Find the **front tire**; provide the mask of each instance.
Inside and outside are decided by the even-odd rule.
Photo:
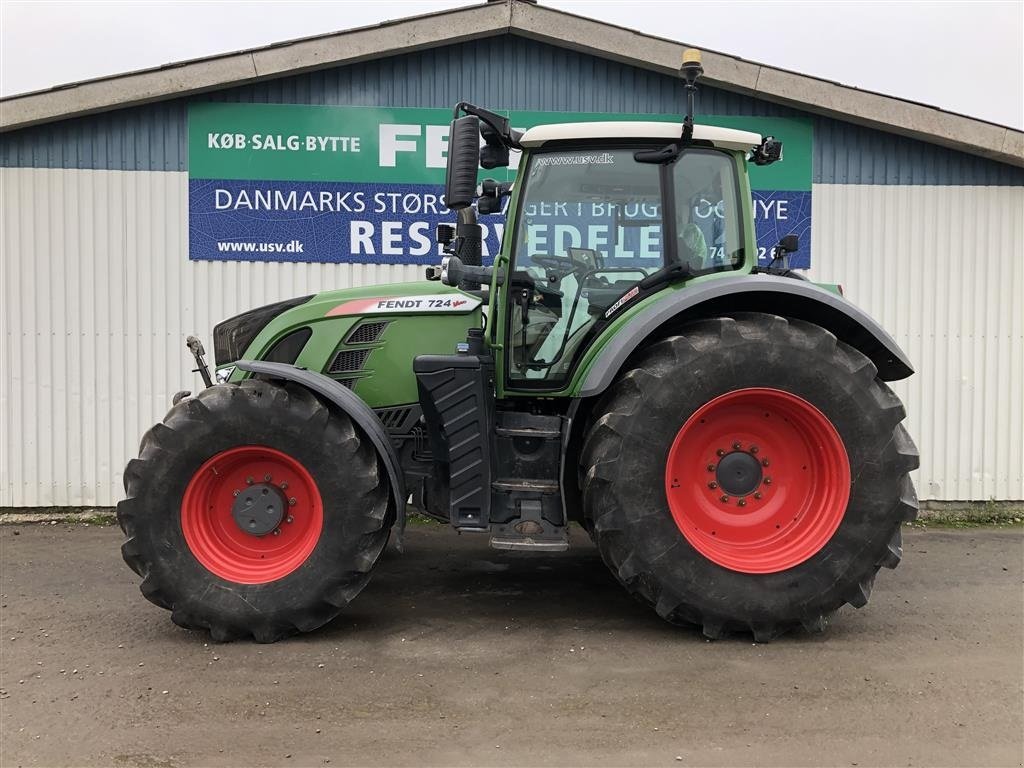
[[[918,504],[908,473],[918,465],[917,451],[902,424],[905,410],[866,357],[814,324],[756,313],[697,321],[645,349],[619,377],[595,409],[596,418],[582,448],[584,517],[606,564],[625,587],[672,623],[699,625],[707,637],[718,638],[731,631],[751,631],[757,640],[768,640],[798,625],[819,631],[842,604],[865,605],[879,566],[896,567],[901,557],[901,524],[916,517]]]
[[[172,611],[172,620],[183,627],[208,630],[216,641],[247,637],[270,643],[296,632],[313,630],[333,619],[364,586],[385,545],[394,515],[385,474],[375,450],[344,413],[331,408],[301,386],[248,380],[238,385],[217,385],[179,403],[142,440],[139,456],[125,470],[126,499],[117,506],[118,520],[127,537],[121,549],[126,563],[143,578],[141,590],[150,601]]]

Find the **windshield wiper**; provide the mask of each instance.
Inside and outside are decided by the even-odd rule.
[[[634,153],[634,159],[637,163],[660,164],[667,164],[675,161],[682,153],[686,149],[686,144],[673,143],[661,148],[645,150],[640,150]]]
[[[694,275],[689,266],[681,263],[674,263],[661,268],[646,277],[637,284],[641,291],[648,291],[661,285],[671,283],[677,280],[692,278]]]

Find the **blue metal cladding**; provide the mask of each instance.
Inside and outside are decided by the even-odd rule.
[[[491,107],[527,110],[662,113],[678,112],[684,100],[679,79],[508,34],[489,38],[213,92],[194,98],[203,101],[414,107],[448,107],[463,99]],[[836,184],[985,185],[1024,185],[1024,169],[919,141],[804,112],[724,90],[703,87],[699,95],[699,111],[711,115],[810,117],[814,120],[814,183]],[[15,167],[187,171],[187,99],[179,99],[34,127],[0,135],[0,166]]]

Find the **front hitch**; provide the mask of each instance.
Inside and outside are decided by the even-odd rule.
[[[201,342],[197,337],[189,335],[186,340],[186,345],[193,356],[197,367],[191,372],[196,372],[200,374],[206,388],[213,387],[213,382],[209,372],[208,367],[204,359],[205,351]]]

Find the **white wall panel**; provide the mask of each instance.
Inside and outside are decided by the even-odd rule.
[[[419,279],[421,267],[405,266],[188,262],[187,251],[187,175],[182,173],[2,168],[0,172],[0,226],[2,230],[2,376],[0,380],[0,506],[107,506],[120,499],[122,467],[134,455],[141,433],[164,414],[174,391],[198,387],[182,339],[196,332],[208,343],[214,322],[267,302],[331,288]],[[843,283],[849,297],[879,319],[909,352],[919,375],[895,387],[908,405],[911,429],[923,454],[917,485],[923,499],[1024,499],[1024,263],[1024,189],[1003,187],[814,186],[814,278]]]
[[[881,322],[907,352],[918,373],[893,387],[907,405],[909,428],[921,451],[922,463],[915,479],[920,498],[946,500],[1024,500],[1024,188],[985,186],[923,186],[815,185],[813,190],[812,279],[843,284],[847,297]]]
[[[255,306],[324,289],[421,279],[422,266],[189,262],[187,250],[187,174],[181,173],[5,168],[0,169],[0,227],[2,231],[2,378],[0,382],[0,506],[109,506],[122,497],[121,473],[144,431],[167,412],[173,392],[200,387],[184,345],[185,335],[198,333],[212,354],[211,329],[216,322]]]

